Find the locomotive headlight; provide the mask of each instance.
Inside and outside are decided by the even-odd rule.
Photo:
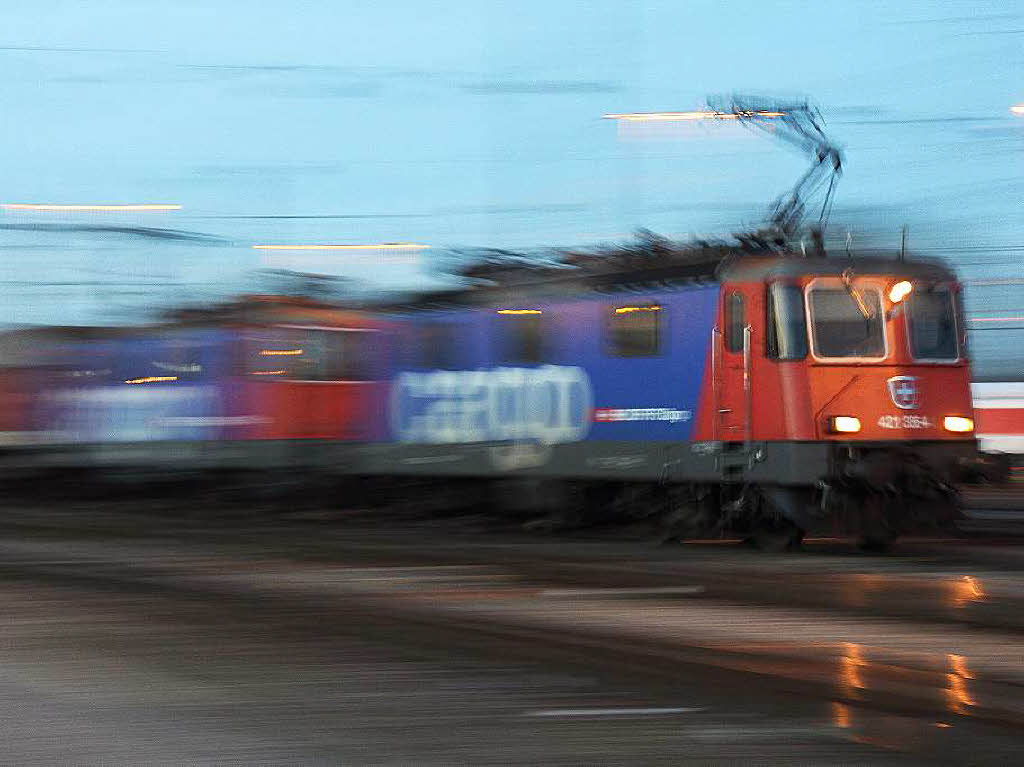
[[[912,292],[913,286],[911,282],[906,280],[902,280],[891,286],[889,293],[889,298],[892,303],[896,304],[900,302]]]
[[[974,424],[973,419],[959,416],[945,416],[943,423],[944,427],[947,431],[959,433],[964,433],[974,431]]]
[[[859,418],[851,416],[833,416],[829,418],[829,431],[833,433],[858,433],[861,429],[861,423]]]

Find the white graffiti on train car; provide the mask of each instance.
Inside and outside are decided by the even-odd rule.
[[[391,420],[394,433],[399,441],[415,443],[440,443],[533,440],[542,444],[555,444],[582,440],[589,431],[592,393],[590,381],[585,371],[578,367],[546,365],[536,368],[505,367],[460,371],[403,372],[394,381],[391,400]]]

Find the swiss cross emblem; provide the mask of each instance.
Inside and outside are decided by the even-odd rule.
[[[920,402],[918,383],[918,378],[913,376],[896,376],[888,379],[887,383],[892,402],[900,409],[914,409],[918,407]]]

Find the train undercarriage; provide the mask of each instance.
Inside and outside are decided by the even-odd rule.
[[[322,443],[300,452],[295,444],[287,446],[292,453],[268,452],[262,464],[241,444],[214,457],[218,445],[206,445],[207,461],[199,461],[195,450],[152,450],[164,461],[138,461],[141,451],[69,451],[60,458],[46,451],[25,455],[26,461],[7,467],[9,477],[44,472],[47,479],[27,482],[26,487],[54,486],[54,478],[68,477],[67,486],[82,489],[105,485],[167,488],[176,485],[215,488],[222,497],[259,498],[284,494],[331,506],[375,508],[385,515],[389,510],[418,508],[422,513],[449,514],[475,510],[521,522],[530,529],[553,531],[597,526],[641,523],[663,542],[741,536],[764,550],[797,548],[805,535],[855,536],[866,549],[883,549],[900,535],[953,531],[961,515],[957,484],[969,470],[974,453],[973,442],[937,442],[914,444],[763,443],[717,453],[686,450],[697,462],[671,462],[672,471],[637,473],[615,478],[603,457],[599,474],[574,476],[565,456],[557,455],[546,471],[444,473],[432,452],[406,460],[407,471],[397,474],[385,470],[394,457],[365,460],[356,449],[331,454],[332,444]],[[664,455],[679,455],[678,444]]]
[[[797,547],[805,535],[856,536],[864,549],[882,550],[901,535],[952,532],[962,515],[957,483],[966,477],[971,467],[972,450],[959,443],[928,443],[920,445],[899,445],[831,446],[828,474],[811,482],[784,484],[755,480],[714,483],[682,484],[669,491],[672,498],[665,522],[666,539],[704,538],[728,534],[742,534],[760,548],[777,550]]]

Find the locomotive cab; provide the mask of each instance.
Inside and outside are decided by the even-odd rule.
[[[976,454],[965,329],[955,275],[937,264],[876,259],[837,260],[777,258],[744,261],[725,270],[713,348],[712,385],[714,396],[712,439],[721,442],[723,453],[743,458],[723,461],[723,480],[759,484],[781,513],[805,529],[828,507],[878,504],[890,518],[893,508],[934,521],[937,500],[950,508],[947,517],[956,515],[951,485],[959,469]]]

